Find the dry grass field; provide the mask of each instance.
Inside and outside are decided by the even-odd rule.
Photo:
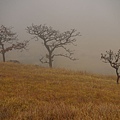
[[[28,65],[8,63],[0,63],[0,120],[120,120],[120,85],[116,85],[116,78],[113,76],[103,76],[90,74],[83,72],[66,70],[64,69],[51,69],[32,65]]]

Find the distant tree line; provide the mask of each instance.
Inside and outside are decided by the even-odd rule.
[[[71,45],[75,46],[76,38],[77,36],[81,36],[80,33],[81,32],[78,32],[74,29],[68,30],[70,31],[61,32],[52,28],[51,26],[49,27],[45,25],[33,25],[32,23],[32,25],[26,28],[27,33],[33,36],[34,36],[34,40],[40,40],[43,44],[47,51],[47,53],[39,59],[41,63],[47,63],[51,69],[53,66],[53,64],[54,58],[60,56],[65,57],[71,60],[77,60],[77,59],[73,57],[74,51],[66,47],[69,45]],[[14,32],[12,32],[12,28],[5,27],[4,25],[1,25],[0,30],[0,53],[2,54],[3,62],[7,61],[6,60],[5,54],[10,51],[13,50],[19,50],[21,51],[27,48],[29,42],[30,41],[26,40],[22,42],[19,40],[17,34]],[[116,70],[117,80],[117,84],[119,83],[120,73],[119,74],[120,61],[119,63],[120,57],[120,50],[116,53],[115,53],[111,50],[105,52],[105,54],[101,54],[101,60],[102,58],[103,62],[108,63]],[[61,50],[62,48],[63,52],[57,52],[55,51]]]
[[[43,63],[47,63],[51,69],[53,66],[53,62],[55,57],[62,56],[70,59],[71,60],[77,60],[77,59],[73,57],[74,52],[66,47],[69,45],[75,45],[76,40],[75,37],[80,36],[80,32],[78,32],[74,29],[69,30],[62,33],[57,30],[55,30],[51,27],[49,27],[45,25],[35,25],[31,24],[33,25],[26,28],[27,33],[34,36],[35,40],[41,40],[41,43],[42,41],[44,47],[45,47],[47,51],[46,56],[40,58],[40,62]],[[12,32],[12,28],[8,28],[2,25],[0,28],[0,53],[1,53],[3,58],[3,62],[7,61],[6,60],[5,54],[10,51],[13,50],[20,50],[26,49],[27,46],[29,41],[27,41],[19,42],[19,41],[18,37],[16,33]],[[58,49],[62,49],[65,51],[62,53],[56,53],[56,50],[60,50]]]

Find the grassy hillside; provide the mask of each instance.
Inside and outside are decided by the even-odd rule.
[[[53,69],[45,68],[37,66],[8,63],[0,63],[0,120],[120,120],[120,85],[116,85],[115,77],[105,76],[93,75],[82,72],[69,71],[62,69]]]

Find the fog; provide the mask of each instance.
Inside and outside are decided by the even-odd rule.
[[[28,40],[33,37],[26,32],[25,28],[32,25],[32,23],[36,25],[45,24],[48,26],[51,26],[56,30],[63,32],[67,30],[73,29],[73,28],[80,32],[82,36],[77,37],[77,43],[76,41],[77,46],[71,47],[75,51],[73,56],[80,59],[76,61],[71,61],[68,59],[63,57],[56,58],[53,64],[53,67],[70,69],[73,70],[79,70],[100,74],[115,74],[113,67],[112,69],[109,64],[106,64],[101,61],[100,58],[101,53],[105,53],[105,51],[110,49],[116,52],[120,47],[120,0],[0,0],[0,25],[4,25],[7,27],[13,26],[11,27],[15,27],[11,30],[15,32],[19,35],[18,36],[19,40],[23,41],[24,40]],[[5,55],[7,60],[13,59],[17,59],[22,63],[31,64],[35,64],[44,66],[48,66],[40,63],[39,59],[41,54],[43,55],[46,51],[43,45],[42,46],[40,41],[31,40],[28,47],[30,50],[21,52],[13,51],[9,52]],[[2,61],[2,56],[0,56],[0,60]]]

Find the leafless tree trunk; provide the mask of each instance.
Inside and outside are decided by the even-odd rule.
[[[4,49],[4,45],[2,43],[1,47],[2,45],[2,50],[4,51],[1,52],[3,57],[3,62],[5,62],[5,54]]]
[[[106,54],[101,54],[101,60],[102,58],[103,62],[108,63],[112,66],[111,67],[115,69],[117,77],[117,82],[116,80],[117,84],[119,84],[120,72],[119,74],[120,60],[120,50],[117,51],[119,52],[115,53],[111,50],[108,51],[106,51]]]
[[[13,33],[11,30],[11,28],[8,28],[2,25],[0,28],[0,53],[1,53],[3,58],[3,62],[7,61],[5,60],[5,56],[6,52],[10,51],[14,49],[15,50],[21,50],[21,52],[24,48],[25,50],[29,41],[18,42],[18,39],[16,33]]]
[[[67,45],[76,45],[74,44],[76,41],[75,37],[80,36],[80,34],[78,31],[77,34],[75,29],[72,29],[72,30],[61,33],[59,31],[55,30],[51,27],[47,27],[46,25],[33,25],[29,27],[26,28],[28,29],[26,29],[28,33],[34,36],[37,40],[41,40],[46,49],[48,53],[47,52],[46,57],[41,57],[40,60],[41,63],[45,63],[49,64],[49,67],[52,68],[54,59],[54,57],[61,56],[68,58],[71,60],[77,60],[71,56],[74,54],[73,51],[67,48]],[[64,53],[55,53],[55,50],[61,48],[64,50]]]
[[[118,70],[118,68],[116,68],[116,72],[117,78],[117,84],[119,84],[119,80],[120,76]]]

